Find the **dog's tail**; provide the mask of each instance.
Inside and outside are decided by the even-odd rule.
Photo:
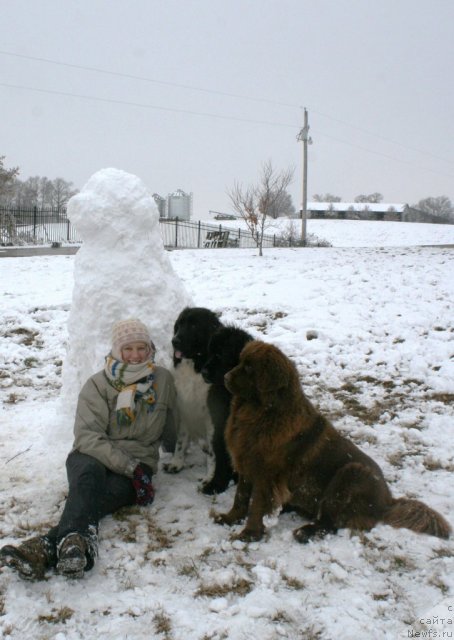
[[[393,499],[392,504],[387,509],[383,518],[383,522],[397,528],[407,528],[418,533],[423,533],[445,539],[449,538],[451,532],[451,528],[448,522],[437,512],[422,502],[416,500],[403,498]]]

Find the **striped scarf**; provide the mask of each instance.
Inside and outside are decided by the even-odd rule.
[[[119,393],[117,397],[116,410],[116,415],[117,423],[121,426],[128,426],[134,422],[138,410],[139,402],[145,403],[148,414],[154,410],[156,402],[156,392],[154,384],[154,374],[155,366],[152,357],[143,363],[137,364],[129,364],[116,359],[110,354],[106,357],[104,370],[109,382]]]

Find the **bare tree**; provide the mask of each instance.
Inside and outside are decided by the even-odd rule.
[[[65,207],[68,201],[77,191],[74,187],[73,183],[60,178],[52,180],[46,177],[34,176],[22,181],[16,178],[17,170],[9,170],[8,188],[3,193],[1,186],[4,176],[0,166],[0,201],[4,206],[8,206],[12,208],[25,208],[29,209],[36,207],[43,209],[46,208],[54,208],[60,210]],[[12,171],[16,172],[12,176]]]
[[[73,183],[66,181],[62,178],[58,177],[52,181],[52,188],[50,192],[50,195],[52,206],[58,210],[60,210],[65,207],[68,201],[71,197],[78,192],[73,187]]]
[[[6,196],[19,172],[19,168],[15,167],[8,169],[4,167],[5,156],[0,156],[0,196]]]
[[[380,193],[376,192],[371,194],[367,195],[362,194],[357,196],[354,200],[354,202],[359,203],[381,203],[383,199],[383,195]]]
[[[291,195],[285,190],[283,190],[276,200],[273,208],[270,212],[270,216],[275,219],[279,217],[290,217],[295,215],[296,211],[295,207],[293,203]]]
[[[314,194],[313,199],[314,202],[327,202],[332,203],[337,202],[341,202],[341,197],[333,195],[329,193],[325,193],[327,194]]]
[[[259,256],[263,256],[263,239],[267,218],[272,216],[276,209],[276,204],[285,192],[292,180],[294,172],[293,168],[277,172],[273,167],[271,161],[267,161],[262,166],[260,175],[257,184],[244,187],[240,183],[236,182],[231,190],[227,192],[234,209],[245,222],[259,250]]]
[[[446,196],[440,196],[436,197],[429,197],[419,201],[415,207],[420,210],[437,217],[446,222],[450,222],[454,221],[454,208],[450,199]]]

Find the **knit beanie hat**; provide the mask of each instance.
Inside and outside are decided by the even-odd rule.
[[[121,351],[124,346],[133,342],[143,342],[150,346],[152,353],[155,351],[155,347],[151,339],[147,328],[140,320],[131,318],[114,323],[112,330],[112,356],[116,359],[121,361]]]

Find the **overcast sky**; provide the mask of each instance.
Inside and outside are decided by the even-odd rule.
[[[256,181],[263,162],[270,159],[277,170],[295,166],[295,178],[289,190],[298,209],[301,204],[302,144],[295,139],[303,123],[303,106],[308,109],[312,144],[309,148],[308,195],[330,192],[348,201],[359,194],[381,192],[386,202],[415,203],[423,197],[445,195],[454,200],[454,0],[0,0],[0,155],[6,155],[6,166],[20,166],[20,179],[35,175],[66,178],[80,189],[95,171],[112,166],[138,175],[152,191],[164,195],[179,188],[194,194],[194,219],[207,217],[209,210],[227,212],[231,207],[226,192],[236,180],[246,184]]]

